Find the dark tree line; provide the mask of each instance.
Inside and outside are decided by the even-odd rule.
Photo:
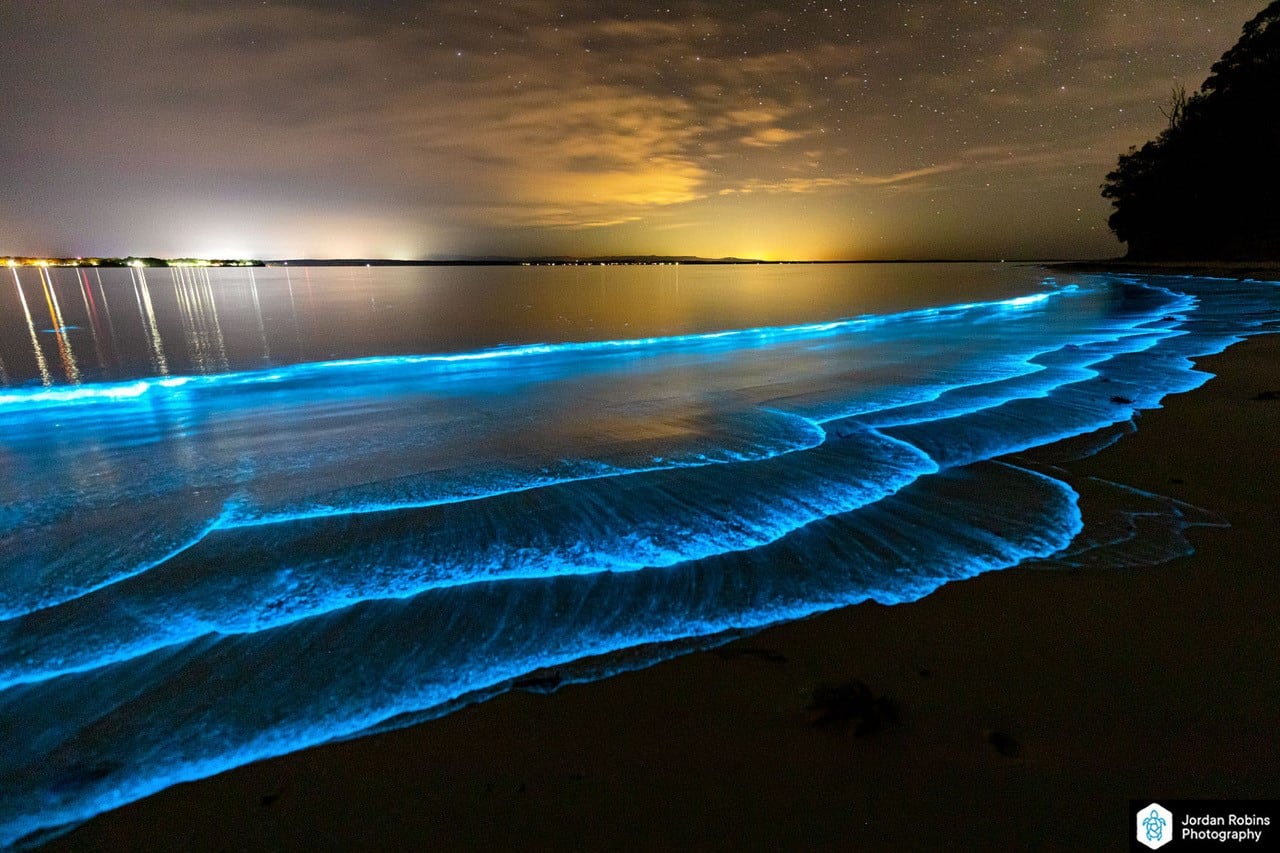
[[[1280,0],[1275,0],[1244,26],[1242,38],[1215,63],[1199,91],[1188,97],[1183,89],[1176,89],[1165,112],[1169,126],[1155,139],[1120,156],[1117,168],[1107,175],[1101,191],[1115,209],[1108,223],[1119,239],[1127,244],[1130,259],[1280,259]]]

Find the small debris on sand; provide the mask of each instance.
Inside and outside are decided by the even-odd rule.
[[[536,693],[548,694],[554,692],[562,683],[563,679],[559,672],[552,671],[536,673],[516,679],[512,683],[513,689]]]
[[[774,649],[759,647],[734,647],[730,646],[716,650],[716,655],[725,660],[732,660],[744,658],[749,658],[776,664],[785,664],[787,660],[786,656]]]

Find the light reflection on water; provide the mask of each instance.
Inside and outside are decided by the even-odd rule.
[[[303,362],[386,355],[472,351],[498,345],[648,337],[825,321],[968,301],[1000,299],[1036,288],[1037,270],[1013,265],[942,265],[860,266],[439,267],[161,268],[11,268],[15,290],[0,293],[0,359],[7,367],[3,384],[100,382],[149,376],[202,375]],[[48,308],[49,326],[33,319],[28,301],[34,289]]]
[[[44,353],[39,341],[18,273],[17,268],[10,268],[14,281],[18,299],[26,325],[27,332],[30,339],[35,364],[42,384],[48,387],[53,382]],[[0,336],[0,341],[9,340],[9,335]]]

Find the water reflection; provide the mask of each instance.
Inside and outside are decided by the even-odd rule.
[[[101,316],[104,322],[111,350],[118,366],[120,363],[120,346],[117,339],[115,327],[107,297],[106,290],[103,283],[100,270],[95,269],[94,274],[97,286],[98,296],[101,302]]]
[[[842,266],[768,267],[563,267],[305,268],[225,269],[193,268],[13,269],[15,289],[0,288],[0,358],[5,366],[4,385],[97,383],[160,376],[206,375],[336,359],[457,352],[527,344],[674,336],[727,329],[784,326],[870,314],[891,313],[961,300],[1001,299],[1037,287],[1042,272],[1031,267],[968,265],[914,265],[897,269]],[[44,296],[24,291],[40,287]]]
[[[63,318],[51,277],[46,267],[40,267],[39,271],[53,327],[53,331],[56,337],[59,353],[68,382],[72,384],[80,384],[80,371],[67,333],[68,328]]]
[[[152,365],[156,373],[165,376],[169,375],[169,369],[146,278],[144,269],[140,267],[130,267],[130,272],[133,279],[135,295],[140,313],[145,323],[149,338]]]
[[[218,315],[218,308],[207,270],[192,268],[173,268],[170,272],[177,298],[190,359],[197,371],[204,374],[224,372],[229,369],[225,340]]]
[[[290,314],[294,331],[294,338],[295,344],[300,350],[303,347],[298,315],[297,304],[295,298],[292,277],[288,268],[289,267],[285,267],[286,284],[289,298],[290,308]]]
[[[52,385],[52,380],[45,357],[40,344],[16,268],[10,267],[11,270],[32,346],[38,371],[43,385],[48,386]]]
[[[262,346],[264,361],[269,361],[271,357],[259,296],[256,277],[252,269],[247,269],[254,311]]]
[[[78,283],[89,324],[99,367],[105,370],[107,366],[107,361],[103,351],[99,334],[99,319],[95,301],[90,290],[87,274],[84,270],[76,270]]]

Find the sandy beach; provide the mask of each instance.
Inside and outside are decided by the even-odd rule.
[[[41,848],[46,850],[433,849],[1103,849],[1127,844],[1130,798],[1280,798],[1280,746],[1275,735],[1280,696],[1280,555],[1276,496],[1280,481],[1280,337],[1263,335],[1200,363],[1217,378],[1140,416],[1138,431],[1093,457],[1067,465],[1071,480],[1098,477],[1184,501],[1221,515],[1231,527],[1192,529],[1195,554],[1150,567],[1065,570],[1019,567],[947,585],[921,601],[892,607],[864,604],[769,629],[730,644],[594,683],[567,686],[549,695],[518,691],[411,728],[295,753],[178,786],[94,819]],[[817,723],[810,705],[816,688],[857,679],[898,711],[859,736],[854,722]]]

